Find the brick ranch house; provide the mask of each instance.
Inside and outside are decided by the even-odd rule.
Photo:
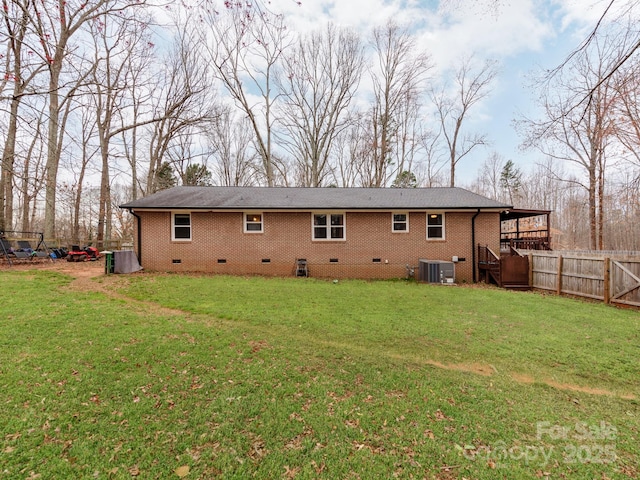
[[[281,276],[296,275],[298,259],[305,259],[310,276],[332,278],[401,278],[407,276],[407,265],[416,267],[421,259],[456,261],[456,281],[476,281],[476,244],[487,245],[496,251],[500,249],[500,212],[512,207],[460,188],[354,188],[210,187],[177,186],[119,206],[136,217],[134,249],[143,268],[148,271],[201,272],[220,274],[251,274]]]

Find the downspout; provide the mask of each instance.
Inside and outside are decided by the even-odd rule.
[[[137,220],[137,250],[136,248],[137,254],[138,262],[141,266],[142,265],[141,246],[142,246],[141,229],[141,217],[134,212],[132,208],[127,209],[131,215],[132,214]],[[474,273],[475,275],[475,270]]]
[[[477,249],[475,243],[475,221],[477,217],[480,213],[480,208],[478,208],[476,213],[473,216],[471,222],[471,230],[472,252],[472,263],[473,273],[472,278],[474,284],[477,280],[476,269],[476,263]]]

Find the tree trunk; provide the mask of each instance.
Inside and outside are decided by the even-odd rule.
[[[590,250],[597,250],[597,219],[596,196],[596,175],[595,168],[589,168],[589,175],[588,198],[590,234]]]
[[[59,163],[59,155],[58,142],[60,133],[59,130],[59,115],[60,111],[59,102],[59,94],[58,90],[61,67],[61,61],[62,53],[60,52],[60,59],[53,62],[50,68],[49,95],[49,112],[47,142],[47,158],[45,170],[45,218],[44,233],[45,239],[53,239],[56,235],[56,204],[57,182]]]
[[[597,197],[597,209],[598,231],[598,250],[604,250],[604,202],[605,194],[604,196],[605,184],[605,176],[603,156],[603,151],[599,150],[598,168]]]
[[[0,214],[0,230],[11,230],[13,227],[13,210],[14,206],[13,201],[13,186],[15,159],[15,151],[18,111],[20,101],[15,94],[10,106],[9,123],[7,127],[7,135],[2,158],[2,168],[0,186]],[[19,91],[16,79],[16,86],[14,89],[14,94]]]

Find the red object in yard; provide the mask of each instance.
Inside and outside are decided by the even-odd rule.
[[[100,258],[100,254],[97,248],[90,246],[85,246],[81,248],[75,244],[71,248],[66,257],[68,262],[75,262],[94,261]]]

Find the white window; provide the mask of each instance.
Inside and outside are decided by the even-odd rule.
[[[409,229],[408,218],[408,213],[392,213],[392,232],[397,233],[408,233]]]
[[[427,214],[427,240],[445,240],[445,222],[444,213],[435,213],[431,212]]]
[[[172,216],[172,240],[177,241],[191,241],[191,217],[189,213],[174,213]]]
[[[319,214],[313,214],[313,240],[345,240],[345,223],[344,214],[340,213],[323,213]]]
[[[244,233],[263,233],[263,217],[262,213],[244,213]]]

